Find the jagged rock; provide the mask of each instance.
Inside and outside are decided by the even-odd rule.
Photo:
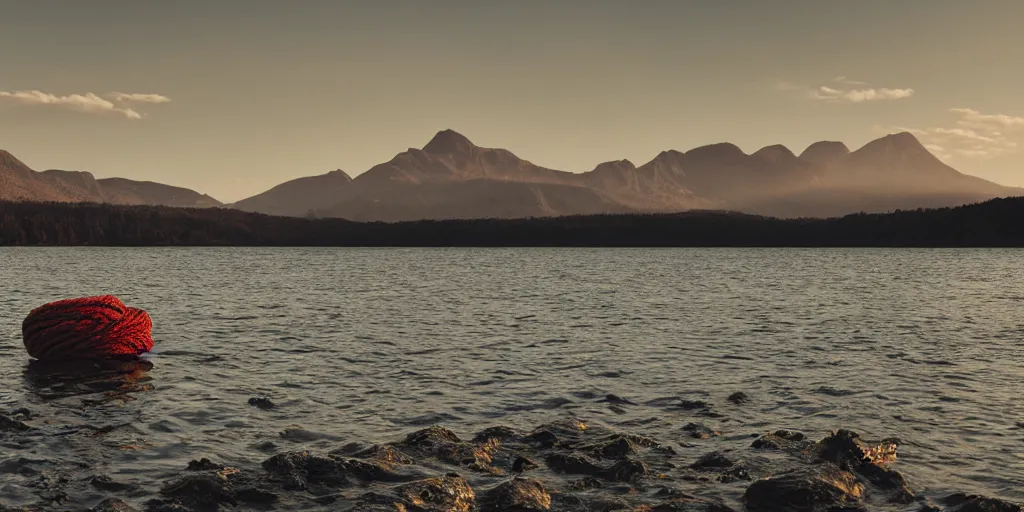
[[[14,419],[3,414],[0,414],[0,432],[23,432],[31,429],[31,427],[21,421]]]
[[[276,455],[262,463],[262,467],[287,490],[307,490],[311,484],[316,484],[337,487],[346,485],[350,482],[346,475],[346,464],[337,458],[312,455],[308,450],[298,452],[288,452]]]
[[[512,470],[515,473],[521,473],[538,468],[538,464],[531,460],[525,457],[521,456],[517,456],[513,463]]]
[[[445,427],[433,426],[410,434],[402,444],[407,447],[430,454],[441,460],[452,464],[465,466],[473,470],[491,473],[500,473],[499,469],[492,467],[493,455],[502,444],[497,438],[491,437],[480,443],[470,443],[462,441],[455,433]]]
[[[551,509],[551,497],[541,482],[533,479],[519,478],[515,478],[486,491],[480,498],[480,512],[514,512],[545,511]]]
[[[825,461],[832,462],[842,467],[848,465],[852,467],[862,464],[886,464],[895,461],[897,457],[898,439],[888,439],[875,443],[868,443],[862,440],[857,433],[846,430],[838,430],[817,443],[818,453],[818,458]]]
[[[816,467],[793,470],[764,478],[753,483],[746,491],[743,497],[747,510],[751,512],[815,512],[828,509],[834,509],[859,506],[864,493],[864,487],[854,475],[831,464],[824,464]]]
[[[468,512],[475,506],[475,493],[466,480],[457,474],[451,473],[442,477],[423,480],[406,484],[396,490],[405,505],[413,510],[427,512]]]

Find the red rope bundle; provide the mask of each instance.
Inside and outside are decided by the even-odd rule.
[[[122,358],[140,355],[151,350],[154,345],[151,334],[152,324],[149,315],[143,310],[126,306],[116,297],[107,295],[57,301],[36,308],[24,319],[22,329],[25,346],[30,356],[40,360],[65,360]]]

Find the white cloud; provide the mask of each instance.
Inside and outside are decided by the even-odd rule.
[[[63,96],[44,92],[39,90],[22,90],[18,91],[0,91],[0,99],[25,105],[38,106],[50,106],[64,108],[81,113],[118,115],[133,120],[142,119],[143,115],[139,112],[122,104],[131,101],[153,103],[165,103],[171,101],[167,97],[155,94],[112,93],[110,96],[114,101],[99,96],[93,93],[71,94]]]
[[[127,93],[119,92],[113,92],[108,96],[119,102],[138,102],[159,104],[160,103],[168,103],[172,100],[165,96],[158,94]]]
[[[845,76],[837,76],[832,81],[832,85],[822,85],[814,87],[783,81],[776,83],[776,89],[780,91],[799,91],[804,93],[808,98],[836,103],[861,103],[873,101],[905,99],[914,95],[916,90],[909,88],[882,88],[871,87],[865,82],[850,79]]]
[[[977,128],[987,129],[1012,128],[1024,127],[1024,117],[1014,116],[1002,114],[984,114],[977,110],[966,108],[953,108],[949,110],[962,116],[958,123],[965,126],[969,126]]]
[[[923,129],[895,127],[891,130],[911,132],[918,136],[927,149],[943,160],[959,157],[974,159],[988,159],[1015,153],[1020,145],[1018,141],[1011,138],[1009,134],[1019,128],[1024,129],[1024,118],[1005,114],[985,114],[973,109],[955,108],[948,111],[960,115],[953,126],[936,126]]]
[[[856,103],[860,103],[868,101],[885,100],[892,100],[908,98],[915,93],[914,89],[908,88],[893,89],[889,88],[842,89],[837,89],[826,86],[820,86],[813,96],[815,99],[833,101]]]

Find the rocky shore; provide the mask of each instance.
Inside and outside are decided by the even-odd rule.
[[[403,439],[385,444],[340,443],[335,449],[323,453],[280,449],[269,439],[260,448],[269,458],[249,466],[230,467],[205,458],[193,461],[155,491],[138,482],[120,481],[78,467],[71,471],[33,469],[32,461],[14,458],[3,462],[0,473],[30,476],[38,504],[17,509],[0,503],[0,512],[57,510],[109,512],[201,512],[223,510],[314,510],[424,512],[566,511],[571,512],[725,512],[744,509],[751,512],[888,510],[966,512],[1022,512],[1019,505],[971,494],[956,494],[932,501],[917,495],[900,472],[893,468],[900,440],[866,441],[852,431],[838,430],[818,441],[788,430],[758,433],[730,433],[751,438],[746,449],[708,452],[692,461],[678,454],[677,447],[691,447],[723,434],[699,422],[681,425],[677,439],[658,440],[573,419],[561,419],[526,432],[498,425],[466,437],[439,425],[411,432]],[[22,409],[0,414],[0,439],[6,447],[20,447],[29,442],[35,429],[33,412]],[[273,408],[269,400],[253,399],[252,407]],[[702,409],[708,404],[690,402],[678,404],[681,408]],[[745,489],[737,499],[721,489]],[[90,504],[76,501],[88,495]]]

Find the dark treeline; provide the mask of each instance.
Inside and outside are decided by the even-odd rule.
[[[191,246],[571,246],[609,247],[764,246],[969,247],[1024,247],[1024,198],[1011,198],[954,208],[906,211],[884,214],[857,214],[835,219],[808,219],[786,220],[730,213],[704,212],[652,215],[602,215],[553,218],[426,221],[395,223],[360,223],[337,219],[311,219],[267,216],[226,209],[188,209],[164,207],[50,203],[0,203],[0,245]]]

